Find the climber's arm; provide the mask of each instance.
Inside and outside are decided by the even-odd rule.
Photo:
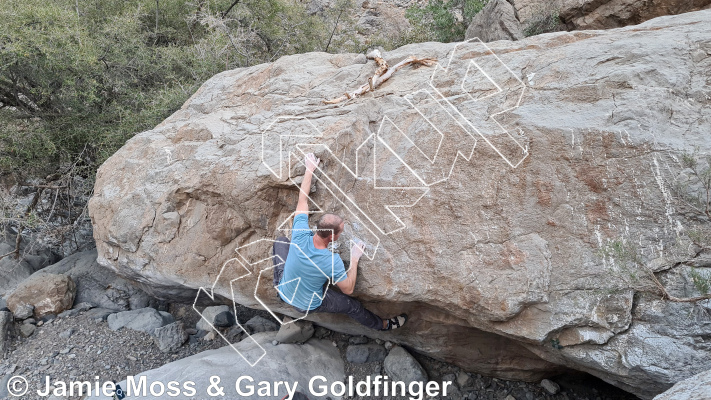
[[[305,159],[306,169],[300,188],[299,198],[295,214],[308,214],[309,209],[308,206],[308,195],[310,191],[313,172],[316,168],[320,160],[312,153],[308,153]]]
[[[341,281],[336,283],[336,285],[341,291],[343,293],[347,295],[351,295],[353,293],[356,281],[357,274],[358,260],[351,259],[350,267],[347,273],[347,278]]]
[[[362,255],[365,248],[365,244],[361,241],[357,239],[357,243],[351,247],[351,258],[350,267],[347,273],[347,278],[341,281],[336,283],[336,285],[344,294],[349,295],[353,293],[356,282],[358,264],[359,260]]]

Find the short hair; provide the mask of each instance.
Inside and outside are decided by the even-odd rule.
[[[329,238],[331,234],[335,235],[340,233],[340,226],[343,221],[343,219],[337,215],[333,214],[325,214],[321,216],[317,223],[317,229],[316,233],[323,238]]]

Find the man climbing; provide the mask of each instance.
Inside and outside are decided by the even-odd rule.
[[[346,314],[363,325],[376,330],[389,330],[401,327],[407,320],[407,314],[402,314],[390,319],[383,319],[363,307],[359,301],[349,296],[353,292],[356,282],[358,262],[364,251],[364,244],[360,241],[351,248],[351,257],[350,270],[346,273],[342,259],[328,249],[328,244],[337,241],[344,228],[345,220],[334,214],[325,214],[319,219],[315,233],[310,230],[308,223],[308,194],[310,190],[313,173],[320,161],[310,152],[305,159],[306,171],[303,178],[293,225],[291,242],[285,237],[279,237],[273,246],[274,274],[274,285],[281,299],[301,313],[310,313],[321,312]],[[324,286],[331,277],[341,292],[327,289],[324,297]]]

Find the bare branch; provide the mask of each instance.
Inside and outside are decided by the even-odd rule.
[[[10,255],[16,254],[17,253],[17,249],[14,250],[2,255],[0,255],[0,260]]]
[[[394,73],[403,67],[413,64],[417,64],[429,66],[433,66],[438,61],[434,58],[418,58],[410,56],[391,67],[388,67],[387,62],[381,57],[380,52],[376,50],[370,54],[370,58],[374,59],[379,66],[374,75],[368,79],[368,81],[353,92],[347,92],[342,96],[338,98],[330,100],[323,100],[323,104],[335,104],[346,100],[355,98],[375,89],[390,78]]]
[[[662,297],[674,302],[685,302],[692,303],[704,300],[711,299],[711,293],[706,294],[704,295],[686,298],[681,298],[674,296],[670,294],[652,271],[646,267],[644,267],[649,274],[653,282],[660,292]]]
[[[43,185],[23,184],[22,184],[18,186],[29,187],[33,187],[43,189],[49,189],[54,190],[66,188],[68,186],[59,186]]]
[[[18,224],[18,231],[16,237],[15,244],[15,248],[12,253],[16,254],[15,255],[15,259],[19,259],[19,252],[22,236],[22,223]]]
[[[229,7],[225,12],[223,12],[221,17],[224,19],[229,12],[231,11],[234,6],[238,4],[240,0],[235,0]]]
[[[343,12],[344,12],[344,8],[342,8],[339,13],[335,22],[334,27],[332,31],[327,44],[325,48],[324,52],[327,52],[333,37],[338,26],[339,21]]]

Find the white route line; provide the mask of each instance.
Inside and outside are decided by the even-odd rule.
[[[285,325],[304,318],[308,315],[315,298],[324,299],[330,285],[334,284],[335,280],[334,276],[335,254],[331,251],[331,275],[330,277],[321,270],[306,254],[296,243],[290,241],[289,245],[294,247],[311,262],[315,269],[319,271],[327,280],[329,284],[321,296],[316,292],[312,292],[308,308],[304,315],[289,322],[285,323],[279,319],[273,311],[261,300],[257,294],[262,273],[266,271],[271,271],[277,266],[273,264],[271,255],[267,258],[259,260],[251,263],[239,250],[245,250],[251,246],[266,242],[273,244],[278,241],[272,239],[259,239],[242,246],[235,250],[242,260],[237,259],[241,266],[246,270],[251,271],[248,266],[260,271],[257,275],[257,282],[255,286],[254,297],[268,312],[270,312],[281,325]],[[299,278],[285,282],[283,282],[279,285],[273,286],[278,292],[283,293],[278,287],[297,280],[300,284],[301,278]],[[296,296],[298,291],[299,285],[296,287],[291,302],[285,302],[292,305],[293,300]],[[268,263],[269,267],[263,269],[257,266],[262,263]],[[231,281],[231,289],[233,282],[244,277],[242,276]],[[291,231],[306,231],[306,229],[297,229]],[[309,233],[314,230],[308,229]],[[287,261],[283,259],[282,263]],[[290,252],[295,250],[290,249]]]
[[[257,281],[254,292],[254,297],[282,326],[305,318],[308,314],[315,298],[324,299],[330,285],[335,282],[334,273],[335,275],[334,267],[336,254],[332,253],[331,277],[323,273],[319,267],[310,259],[296,243],[290,243],[308,259],[318,271],[322,273],[327,279],[329,284],[321,297],[317,292],[313,292],[306,313],[302,316],[285,323],[279,319],[273,311],[261,300],[257,294],[262,273],[266,271],[271,271],[275,267],[272,256],[253,262],[249,262],[244,255],[240,254],[240,250],[264,242],[275,243],[277,240],[269,239],[259,239],[242,246],[235,250],[238,256],[229,260],[224,263],[213,284],[209,291],[202,287],[199,288],[192,308],[200,315],[217,334],[251,366],[256,365],[267,352],[249,333],[240,322],[236,319],[236,324],[247,336],[251,340],[263,351],[257,360],[251,361],[232,344],[197,308],[197,303],[203,293],[208,296],[211,300],[215,301],[215,288],[223,274],[227,266],[232,262],[236,262],[245,272],[245,273],[229,281],[233,304],[233,310],[235,317],[237,314],[237,307],[234,284],[235,282],[253,274],[248,266],[254,267],[266,262],[271,265],[267,268],[260,269],[257,275]],[[299,278],[282,283],[274,287],[278,292],[283,293],[278,287],[286,284],[295,280],[298,281],[291,300],[288,304],[292,304],[293,300],[296,296],[301,278]],[[313,230],[308,229],[309,233]],[[281,257],[277,256],[280,261]]]
[[[451,108],[455,110],[460,117],[465,120],[470,127],[506,162],[514,169],[528,156],[528,149],[520,144],[498,121],[497,116],[519,107],[525,91],[525,85],[517,75],[483,42],[477,38],[473,38],[457,44],[452,51],[446,69],[437,63],[431,76],[429,83],[430,87],[437,92],[441,99],[445,101]],[[435,85],[434,81],[439,68],[446,74],[453,63],[457,48],[477,40],[510,74],[514,79],[520,83],[521,88],[521,92],[515,105],[511,107],[490,115],[490,117],[509,137],[521,150],[522,158],[515,163],[510,160],[475,126],[471,120],[462,114],[461,110],[451,103],[449,99],[441,93]],[[502,92],[501,88],[474,60],[470,60],[467,69],[466,77],[472,64],[491,82],[497,87],[498,91],[494,93],[475,99],[464,87],[465,78],[462,80],[461,87],[463,92],[473,101],[480,101]]]
[[[350,215],[350,218],[343,218],[347,220],[360,222],[368,235],[368,238],[360,234],[359,238],[364,240],[368,244],[374,242],[374,249],[372,253],[368,251],[364,251],[364,254],[368,259],[373,260],[376,252],[380,244],[380,239],[362,220],[357,213],[353,212],[348,205],[339,199],[333,191],[327,186],[327,182],[323,182],[318,175],[314,174],[314,178],[324,184],[324,188],[339,202]],[[277,227],[277,230],[286,231],[290,230],[290,228],[283,228],[297,212],[292,212],[289,217]],[[314,204],[318,211],[310,211],[309,214],[315,214],[323,211],[309,195],[309,193],[304,193],[307,197],[310,203]],[[303,157],[300,157],[292,152],[290,155],[290,160],[295,159],[297,163],[301,163],[303,166]],[[302,194],[301,186],[294,179],[290,178],[289,179],[299,190]],[[350,238],[349,243],[351,246],[357,243]],[[355,176],[349,168],[345,166],[348,171]],[[367,218],[366,214],[359,210],[363,215]],[[356,207],[355,202],[348,198]],[[334,187],[339,187],[333,183]],[[377,227],[371,220],[370,222]],[[318,167],[319,171],[322,170]]]
[[[430,186],[448,180],[453,171],[457,161],[460,156],[469,162],[476,146],[476,138],[453,116],[436,100],[428,90],[421,89],[403,97],[410,105],[427,123],[430,127],[441,136],[433,156],[431,157],[397,126],[393,120],[387,116],[384,117],[378,132],[378,138],[402,163],[406,165],[411,172],[426,186]],[[404,138],[415,147],[417,151],[425,157],[430,163],[430,165],[435,165],[439,154],[442,159],[440,151],[446,137],[447,137],[424,113],[421,107],[416,106],[411,99],[418,93],[425,93],[432,101],[432,105],[438,107],[440,112],[444,113],[460,127],[474,142],[468,155],[458,149],[455,154],[446,176],[435,181],[427,183],[425,177],[420,174],[403,159],[392,148],[384,139],[382,133],[386,120],[390,122],[400,134]]]
[[[372,217],[365,212],[356,202],[353,198],[346,193],[335,181],[319,167],[317,167],[318,171],[322,173],[319,175],[313,174],[318,181],[323,183],[324,188],[330,192],[337,200],[353,214],[351,207],[356,209],[379,231],[383,234],[388,235],[399,231],[407,227],[398,216],[393,212],[392,208],[403,207],[412,207],[430,190],[426,187],[373,187],[374,190],[389,190],[391,194],[397,191],[423,191],[412,203],[407,205],[389,204],[383,204],[383,206],[401,227],[393,230],[388,230],[374,221]],[[331,188],[332,187],[350,202],[350,207],[342,201],[334,192]],[[334,158],[340,162],[326,145],[317,145],[324,147]],[[307,153],[302,149],[302,145],[297,145],[297,148],[305,154]],[[359,177],[353,174],[354,179],[360,181]],[[350,169],[347,170],[352,173]]]
[[[372,260],[380,244],[380,237],[363,222],[363,217],[382,234],[389,235],[407,227],[392,209],[413,207],[427,194],[431,185],[445,181],[450,178],[459,156],[470,162],[478,139],[450,111],[441,104],[441,100],[447,103],[451,109],[509,165],[515,169],[528,155],[528,148],[521,145],[498,121],[497,116],[514,109],[520,105],[526,86],[497,55],[477,37],[455,45],[445,68],[437,63],[428,82],[429,86],[439,95],[439,101],[428,89],[421,89],[403,97],[409,104],[440,136],[434,155],[431,157],[400,129],[390,117],[384,115],[377,134],[372,134],[356,148],[355,172],[325,144],[303,142],[294,144],[295,148],[305,156],[309,147],[320,147],[329,153],[329,160],[334,160],[358,182],[363,180],[367,176],[360,176],[359,161],[368,142],[373,141],[373,150],[371,154],[373,172],[372,181],[374,190],[385,190],[407,200],[411,192],[423,191],[420,195],[408,204],[383,204],[384,208],[390,213],[400,227],[389,231],[377,224],[320,166],[315,167],[319,173],[313,175],[350,216],[354,229],[358,221],[370,236],[369,240],[376,242],[372,253],[367,246],[363,255]],[[508,137],[516,145],[521,149],[521,158],[516,162],[510,160],[436,87],[435,78],[440,70],[447,75],[459,48],[475,41],[482,45],[508,72],[521,85],[521,92],[515,105],[490,115],[489,116]],[[446,135],[440,129],[411,99],[420,92],[426,93],[439,108],[466,133],[474,142],[468,154],[458,149],[445,177],[429,183],[416,169],[411,166],[396,152],[381,134],[387,121],[421,154],[429,161],[430,165],[435,165]],[[269,171],[278,179],[283,180],[287,178],[301,190],[299,185],[289,176],[284,176],[284,161],[288,161],[289,168],[295,162],[301,162],[301,158],[295,152],[284,150],[284,141],[288,138],[301,138],[311,142],[324,136],[313,122],[306,117],[285,115],[276,117],[264,130],[262,136],[260,159]],[[228,260],[222,267],[209,293],[202,286],[198,291],[193,307],[197,312],[196,303],[202,291],[214,300],[214,290],[228,262],[236,261],[247,273],[231,280],[229,284],[236,316],[236,303],[233,283],[253,274],[248,266],[259,271],[254,291],[254,297],[281,325],[285,325],[257,294],[262,274],[275,268],[272,256],[255,262],[249,262],[239,251],[266,241],[273,244],[276,240],[270,239],[258,239],[236,249],[238,257]],[[502,87],[474,60],[469,60],[464,76],[459,86],[462,92],[475,102],[503,93]],[[398,187],[378,185],[378,167],[377,158],[379,143],[393,155],[422,186],[412,186]],[[476,68],[484,77],[496,87],[496,91],[477,99],[464,87],[472,67]],[[308,124],[306,132],[300,131],[283,134],[274,129],[279,122],[304,121]],[[335,282],[334,259],[336,255],[332,253],[331,278],[324,274],[329,284],[321,297],[317,292],[312,293],[309,309],[316,296],[323,301],[331,283]],[[238,326],[243,329],[250,339],[262,349],[263,354],[256,361],[251,362],[230,343],[231,347],[253,367],[267,353],[237,321]],[[274,287],[278,292],[283,294],[279,287],[296,280],[297,284],[291,300],[292,303],[300,287],[301,278],[299,277]],[[266,155],[278,151],[278,168],[274,169],[268,162]],[[267,147],[267,140],[273,136],[278,136],[278,150]],[[290,230],[286,226],[295,214],[294,212],[276,228],[285,232]],[[323,212],[313,199],[306,193],[308,199],[319,210],[312,213]],[[258,264],[269,262],[268,268],[258,268]],[[306,314],[287,323],[291,323],[306,317],[309,310],[306,310]],[[291,243],[303,254],[308,257],[295,243]],[[224,340],[229,342],[216,328],[215,330]],[[298,129],[292,123],[289,128]],[[309,259],[322,274],[324,273]],[[354,240],[350,238],[349,243],[354,244]],[[284,157],[288,151],[288,159]]]
[[[206,321],[215,332],[236,352],[252,367],[258,363],[266,354],[266,350],[259,344],[235,318],[237,325],[244,331],[248,338],[262,350],[261,356],[256,360],[252,362],[243,354],[206,318],[203,315],[197,308],[196,304],[200,296],[201,292],[205,293],[211,300],[215,301],[215,295],[214,290],[227,264],[233,261],[239,262],[238,258],[232,258],[224,263],[215,281],[209,291],[209,292],[202,286],[198,289],[196,297],[192,308],[200,315],[202,319]],[[247,268],[244,268],[247,273],[236,278],[229,282],[232,288],[232,282],[243,278],[252,274]],[[232,296],[234,315],[236,316],[237,312],[234,292],[231,292]],[[241,267],[245,267],[240,263]]]

